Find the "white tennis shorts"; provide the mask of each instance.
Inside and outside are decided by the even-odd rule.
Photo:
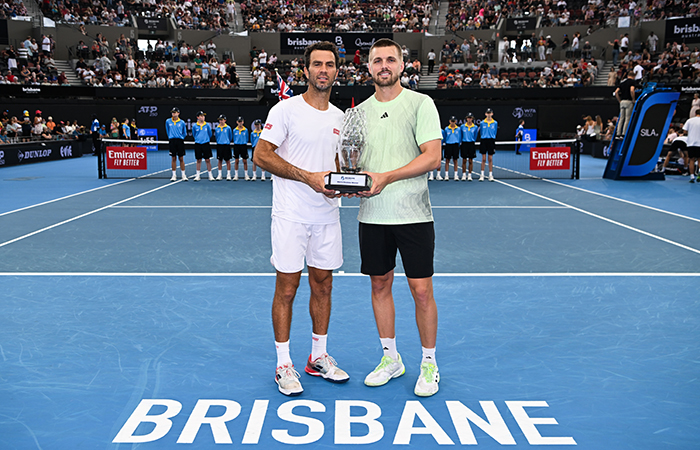
[[[339,222],[331,224],[319,225],[305,224],[286,220],[276,216],[272,216],[271,232],[272,254],[270,261],[277,271],[284,273],[295,273],[303,270],[305,258],[308,266],[324,270],[335,270],[343,265],[341,227]]]

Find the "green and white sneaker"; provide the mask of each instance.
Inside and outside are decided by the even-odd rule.
[[[289,396],[298,396],[304,391],[299,380],[300,375],[294,368],[293,364],[287,364],[276,369],[275,381],[278,385],[279,391],[283,394]]]
[[[438,384],[440,379],[438,368],[434,363],[424,362],[421,365],[421,373],[416,383],[414,391],[415,395],[423,397],[431,396],[438,392],[439,388]]]
[[[374,387],[386,384],[390,379],[399,377],[405,373],[405,367],[402,362],[400,354],[398,354],[397,361],[388,356],[383,356],[379,365],[369,374],[367,376],[364,381],[365,385]]]

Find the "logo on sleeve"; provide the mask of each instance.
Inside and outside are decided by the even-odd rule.
[[[340,135],[340,130],[339,130],[335,128],[333,128],[333,133],[336,135]]]
[[[271,123],[267,123],[264,128],[268,130],[271,130],[273,126]]]

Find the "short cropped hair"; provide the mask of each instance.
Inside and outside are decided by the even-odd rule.
[[[399,60],[402,60],[402,48],[398,43],[391,39],[385,38],[381,38],[372,45],[370,49],[370,54],[373,49],[378,48],[389,47],[393,47],[396,49]]]
[[[327,41],[320,41],[306,47],[304,54],[305,66],[309,69],[311,62],[311,53],[316,50],[329,51],[333,53],[335,60],[335,64],[338,68],[340,61],[340,57],[336,45],[331,42]]]

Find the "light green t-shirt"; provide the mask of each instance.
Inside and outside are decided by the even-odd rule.
[[[389,102],[379,102],[373,95],[357,107],[364,110],[367,118],[367,144],[359,164],[363,171],[382,173],[397,169],[406,165],[421,154],[419,146],[429,141],[443,138],[438,112],[431,97],[404,88],[397,97]],[[429,222],[433,221],[426,174],[422,174],[416,177],[395,182],[386,186],[379,195],[361,199],[358,220],[363,223],[392,225]]]

